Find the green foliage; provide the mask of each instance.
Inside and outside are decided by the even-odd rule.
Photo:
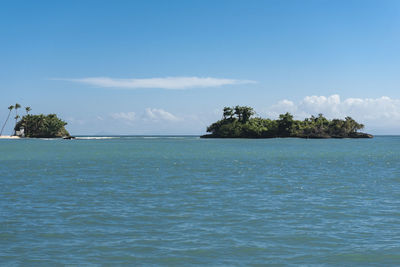
[[[210,134],[203,137],[236,138],[260,138],[283,137],[321,138],[340,138],[357,136],[357,131],[365,127],[350,117],[346,117],[345,120],[338,119],[328,120],[321,113],[317,117],[313,116],[302,121],[294,120],[293,116],[289,113],[281,114],[278,120],[274,120],[259,118],[251,118],[255,113],[253,109],[249,107],[236,106],[235,108],[225,107],[223,111],[223,119],[220,120],[210,125],[207,130]]]
[[[15,127],[16,132],[23,126],[25,130],[25,137],[31,137],[48,138],[68,136],[70,135],[64,127],[67,123],[58,118],[56,114],[42,115],[44,114],[37,115],[33,115],[27,114],[19,121]]]
[[[231,118],[233,117],[234,113],[233,109],[229,107],[224,107],[223,111],[223,115],[224,119]]]
[[[249,120],[252,115],[254,115],[255,112],[254,111],[251,107],[243,106],[237,106],[233,108],[234,113],[237,117],[240,122],[245,123]]]
[[[295,121],[294,122],[293,117],[290,113],[286,112],[288,113],[279,115],[279,120],[277,121],[278,125],[278,133],[279,133],[284,137],[288,137],[292,135],[293,134]]]

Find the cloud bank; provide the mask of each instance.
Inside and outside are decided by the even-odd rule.
[[[120,113],[115,113],[111,114],[111,117],[115,119],[121,119],[130,121],[134,121],[136,118],[136,113],[134,112],[118,112]]]
[[[145,118],[148,119],[155,121],[163,120],[168,121],[178,121],[181,119],[174,115],[162,109],[150,108],[146,108],[145,111]]]
[[[247,84],[256,83],[255,81],[247,80],[226,79],[222,78],[202,77],[172,77],[158,78],[136,79],[117,79],[106,77],[86,77],[88,78],[72,79],[53,79],[55,80],[59,80],[79,83],[86,84],[98,87],[113,88],[133,89],[148,88],[155,88],[173,90],[181,90],[194,88],[217,87],[227,85]]]
[[[137,115],[137,113],[133,112],[124,112],[112,113],[111,116],[113,119],[120,120],[126,123],[131,125],[133,121],[137,121],[136,122],[140,121],[144,122],[148,121],[155,122],[172,122],[181,121],[182,119],[176,116],[169,112],[162,109],[152,108],[146,108],[142,114]]]
[[[384,129],[400,129],[400,99],[395,99],[385,96],[377,98],[349,98],[342,100],[338,94],[327,96],[307,96],[297,103],[289,100],[285,99],[272,106],[267,109],[267,116],[272,117],[277,117],[280,113],[289,112],[295,115],[296,118],[300,119],[321,113],[328,118],[343,118],[346,116],[350,116],[360,122],[366,124],[367,128]]]

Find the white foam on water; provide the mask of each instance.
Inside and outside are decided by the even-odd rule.
[[[75,139],[88,140],[92,140],[107,139],[111,139],[120,138],[118,137],[75,137]]]
[[[150,139],[183,139],[194,138],[192,137],[197,138],[194,136],[140,136],[137,138]]]

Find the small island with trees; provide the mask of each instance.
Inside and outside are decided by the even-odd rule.
[[[266,119],[258,117],[252,118],[255,113],[253,108],[245,106],[236,106],[234,107],[225,107],[223,110],[223,118],[207,127],[208,134],[201,136],[201,138],[274,138],[279,137],[283,138],[287,137],[308,138],[372,138],[372,135],[358,131],[364,128],[364,125],[357,122],[349,116],[344,119],[335,119],[329,120],[321,114],[307,118],[302,121],[294,119],[290,113],[281,114],[277,120]]]
[[[0,136],[2,136],[5,127],[10,117],[12,110],[15,110],[15,124],[13,132],[11,136],[5,136],[8,137],[13,137],[18,138],[18,137],[41,138],[62,138],[69,139],[73,138],[64,127],[68,124],[66,122],[58,118],[56,114],[50,114],[46,115],[42,114],[36,115],[29,114],[31,107],[25,107],[26,114],[22,118],[18,113],[18,109],[21,108],[21,105],[17,103],[8,107],[9,112],[5,122],[2,127],[0,132]]]

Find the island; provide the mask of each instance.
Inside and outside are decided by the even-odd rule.
[[[266,119],[258,117],[251,117],[256,114],[253,108],[246,106],[236,106],[234,107],[225,107],[223,110],[223,118],[207,127],[208,134],[201,136],[201,138],[275,138],[279,137],[284,138],[290,137],[305,138],[372,138],[372,135],[358,131],[364,128],[364,125],[357,122],[349,116],[344,119],[334,119],[330,120],[326,118],[321,114],[307,118],[302,121],[294,119],[292,114],[289,113],[281,114],[277,120]]]
[[[17,135],[33,138],[64,138],[68,139],[72,138],[69,133],[64,127],[68,124],[62,120],[58,118],[56,114],[52,114],[44,115],[43,114],[37,115],[31,115],[29,114],[22,117],[17,123],[14,129]]]
[[[35,115],[29,114],[31,107],[25,107],[26,115],[22,117],[18,114],[18,111],[21,107],[21,105],[17,103],[8,107],[9,112],[5,121],[0,131],[0,138],[18,138],[22,137],[41,138],[56,138],[73,139],[65,128],[67,124],[66,122],[58,118],[56,114],[52,114],[44,115],[45,114]],[[13,110],[15,111],[15,123],[14,130],[12,135],[7,135],[3,136],[3,132]]]

